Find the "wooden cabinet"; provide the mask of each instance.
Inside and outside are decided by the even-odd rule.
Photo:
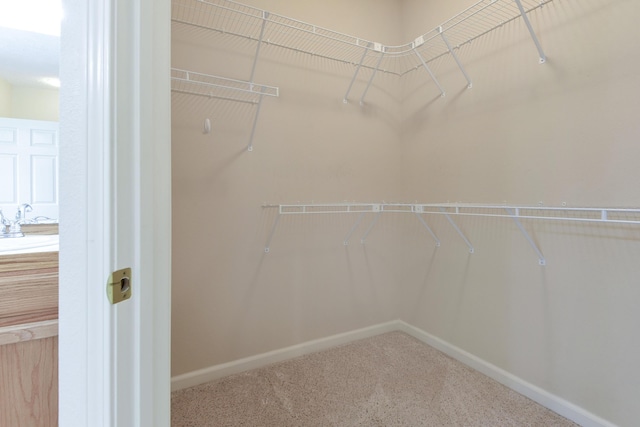
[[[58,252],[0,256],[0,426],[23,427],[45,427],[57,426],[58,410],[58,347],[57,326],[58,304]]]
[[[58,336],[53,336],[45,338],[38,338],[11,344],[0,345],[0,425],[16,427],[48,427],[57,426],[58,410]]]
[[[57,319],[58,315],[58,252],[44,252],[15,255],[0,256],[0,327]]]

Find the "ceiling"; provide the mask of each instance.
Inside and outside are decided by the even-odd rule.
[[[0,78],[15,86],[26,86],[52,88],[52,86],[41,81],[44,78],[59,77],[59,63],[60,37],[0,27]]]
[[[59,73],[60,40],[59,36],[63,12],[60,0],[31,0],[27,1],[5,0],[0,0],[0,78],[15,86],[30,86],[51,88],[53,85],[43,82],[44,79],[58,79]]]

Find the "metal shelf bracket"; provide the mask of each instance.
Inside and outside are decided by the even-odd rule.
[[[421,206],[414,206],[413,209],[415,214],[418,219],[431,235],[436,242],[436,247],[440,247],[441,244],[439,239],[426,222],[422,215],[423,210]]]
[[[433,81],[436,85],[440,91],[442,97],[445,97],[446,93],[444,89],[439,82],[432,71],[431,70],[424,59],[416,49],[414,48],[413,50],[414,52],[420,60],[423,66],[430,76]]]
[[[265,253],[269,253],[270,251],[270,247],[271,241],[278,225],[280,219],[282,215],[281,216],[280,208],[279,211],[277,215],[269,235],[265,247],[264,251]]]
[[[253,151],[253,142],[256,128],[262,105],[264,89],[262,89],[259,98],[256,109],[249,141],[247,149],[249,152]]]
[[[265,29],[267,21],[269,16],[269,12],[263,11],[262,15],[263,15],[261,28],[259,38],[257,45],[250,77],[250,81],[253,85],[254,81],[254,78],[258,60],[264,36]]]
[[[359,216],[356,222],[345,237],[343,243],[346,247],[349,243],[349,241],[351,236],[355,231],[361,222],[364,217],[365,213],[366,212],[362,212]]]
[[[440,210],[445,216],[448,221],[454,228],[467,245],[469,249],[469,253],[473,254],[474,252],[474,248],[473,246],[450,216],[446,211],[444,207],[440,207]],[[458,208],[456,206],[456,214],[460,213],[459,212]]]
[[[361,244],[365,244],[366,239],[373,228],[377,222],[379,218],[382,213],[382,209],[377,208],[379,209],[376,214],[373,221],[372,222],[361,239]]]
[[[360,60],[357,66],[346,93],[343,99],[343,103],[348,103],[348,98],[356,78],[359,73],[362,66],[364,60],[369,50],[369,49],[368,45],[364,50],[364,51]]]
[[[444,42],[455,61],[466,79],[468,84],[466,88],[472,88],[472,82],[461,62],[444,33],[444,32],[441,26],[437,28]]]
[[[539,265],[544,266],[546,265],[546,260],[541,252],[531,237],[524,228],[519,219],[519,208],[510,209],[506,208],[507,213],[511,216],[516,224],[538,256],[539,261]]]
[[[363,106],[364,104],[364,100],[371,85],[380,67],[380,65],[385,55],[385,51],[384,48],[381,48],[381,53],[375,68],[361,97],[360,101],[360,105]]]
[[[521,15],[526,25],[539,53],[539,63],[542,64],[546,62],[546,56],[535,32],[528,17],[524,8],[520,0],[514,0],[517,5]]]

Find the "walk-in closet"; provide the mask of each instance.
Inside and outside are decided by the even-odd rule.
[[[172,92],[172,388],[175,392],[306,355],[392,332],[395,345],[412,347],[406,337],[440,351],[578,425],[635,425],[640,419],[637,397],[640,393],[640,309],[640,168],[640,54],[640,3],[634,0],[303,0],[172,0],[171,88]],[[393,418],[381,418],[377,424],[360,414],[352,418],[363,424],[342,424],[325,414],[297,425],[392,425]],[[386,358],[394,344],[385,344]]]

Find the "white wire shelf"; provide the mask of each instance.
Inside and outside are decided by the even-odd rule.
[[[229,0],[172,0],[172,21],[237,36],[263,43],[332,60],[351,64],[400,76],[418,68],[444,55],[452,53],[451,49],[456,49],[514,20],[521,18],[553,0],[481,0],[433,29],[402,45],[394,46],[345,34]]]
[[[440,240],[424,219],[430,215],[438,215],[445,216],[448,221],[467,245],[470,253],[474,253],[474,247],[452,218],[456,216],[495,217],[510,219],[514,221],[532,248],[537,254],[540,265],[546,265],[546,260],[536,243],[519,220],[531,220],[568,221],[586,223],[629,224],[640,224],[640,209],[628,208],[569,207],[521,206],[450,203],[435,204],[401,203],[336,203],[334,204],[265,204],[263,208],[278,209],[278,213],[265,247],[265,252],[269,252],[270,243],[278,224],[280,217],[290,215],[345,214],[356,213],[360,214],[357,220],[345,238],[343,243],[347,246],[351,237],[367,214],[374,214],[374,218],[361,240],[362,245],[382,213],[401,213],[414,214],[436,242],[436,246],[440,246]]]
[[[280,215],[323,214],[360,213],[375,213],[380,212],[397,213],[446,214],[451,215],[496,217],[515,217],[523,219],[553,220],[562,221],[598,222],[640,224],[640,209],[624,208],[568,207],[492,205],[455,203],[430,204],[404,203],[386,203],[346,203],[324,204],[265,204],[262,208],[277,208]]]
[[[228,101],[247,103],[255,105],[256,109],[252,124],[247,150],[253,152],[253,143],[263,98],[266,96],[273,97],[279,97],[279,89],[276,87],[256,84],[252,82],[237,80],[179,69],[171,68],[171,88],[173,92],[206,97]],[[205,133],[210,132],[211,123],[209,119],[205,119]]]
[[[171,68],[171,89],[175,92],[201,96],[232,101],[258,104],[262,96],[270,96],[275,97],[279,96],[279,89],[275,87],[257,84],[245,81],[231,79],[179,69]]]
[[[262,44],[266,44],[336,61],[356,65],[355,71],[343,98],[344,103],[348,102],[355,82],[362,69],[368,69],[370,73],[366,87],[361,94],[359,102],[361,106],[378,71],[402,76],[409,72],[423,67],[444,97],[446,92],[429,66],[431,61],[448,54],[452,56],[471,88],[473,83],[456,52],[462,46],[491,31],[520,17],[525,23],[540,55],[540,62],[544,62],[546,58],[528,17],[530,13],[553,0],[481,0],[432,30],[403,45],[391,46],[363,39],[276,14],[231,0],[172,0],[172,21],[183,24],[249,39],[257,43],[249,81],[241,81],[195,73],[172,68],[172,89],[177,92],[257,104],[257,109],[248,146],[250,152],[264,95],[278,96],[278,89],[253,83]]]

